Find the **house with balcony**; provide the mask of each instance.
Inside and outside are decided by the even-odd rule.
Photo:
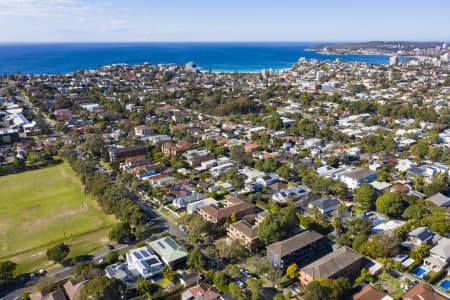
[[[343,246],[338,249],[326,255],[302,268],[300,272],[299,278],[301,286],[305,286],[310,282],[316,279],[336,279],[340,277],[353,278],[358,275],[363,265],[363,259],[364,257],[352,249],[346,246]]]
[[[251,249],[255,248],[259,244],[258,227],[257,225],[252,225],[245,220],[240,220],[240,221],[230,224],[227,229],[227,236],[234,240],[240,241],[246,248]]]
[[[207,221],[214,224],[222,224],[234,214],[235,214],[238,219],[240,219],[248,215],[255,214],[257,209],[255,205],[239,198],[231,198],[224,201],[224,206],[215,205],[213,204],[204,206],[199,209],[199,214]]]
[[[274,268],[285,270],[290,264],[295,263],[300,266],[303,266],[308,263],[329,252],[331,249],[327,239],[322,235],[315,231],[307,230],[285,240],[270,244],[266,248],[266,256],[268,260]]]
[[[152,277],[161,273],[164,265],[156,254],[153,253],[148,247],[144,246],[136,249],[130,250],[126,255],[126,263],[128,268],[135,277],[139,277],[148,278]]]
[[[347,185],[349,189],[354,189],[358,188],[361,184],[365,183],[369,183],[376,180],[378,176],[379,175],[375,172],[369,169],[363,168],[357,168],[355,169],[344,173],[340,176],[340,180]]]

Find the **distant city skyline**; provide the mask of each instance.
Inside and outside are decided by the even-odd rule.
[[[0,26],[3,30],[0,36],[0,43],[41,42],[190,42],[263,41],[303,41],[307,42],[366,41],[378,40],[397,41],[450,41],[450,19],[448,15],[450,11],[450,1],[442,0],[420,1],[416,0],[380,1],[333,0],[303,1],[286,0],[282,1],[259,0],[199,1],[173,0],[169,1],[149,0],[120,1],[90,0],[0,0]]]

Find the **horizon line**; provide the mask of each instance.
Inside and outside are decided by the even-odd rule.
[[[373,40],[331,40],[327,41],[323,40],[322,41],[314,40],[309,41],[291,40],[257,40],[253,41],[249,40],[226,40],[204,41],[200,40],[196,41],[185,41],[181,40],[177,41],[0,41],[0,44],[115,44],[128,44],[133,43],[137,44],[156,43],[174,43],[193,43],[191,44],[200,43],[249,43],[247,44],[256,43],[288,43],[321,44],[328,43],[332,44],[347,43],[358,43],[381,42],[388,42],[392,43],[396,42],[423,43],[446,43],[450,42],[445,40],[389,40],[375,39]]]

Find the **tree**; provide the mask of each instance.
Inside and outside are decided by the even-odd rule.
[[[228,264],[225,269],[225,273],[229,276],[235,278],[240,276],[241,274],[240,270],[238,266],[239,265],[233,264]]]
[[[110,240],[114,241],[118,241],[119,243],[123,243],[128,241],[132,238],[132,234],[130,224],[124,222],[120,222],[120,223],[115,224],[111,231],[110,231],[108,236]]]
[[[447,176],[444,174],[438,174],[434,179],[432,183],[428,184],[424,189],[424,192],[427,197],[430,197],[437,193],[441,193],[446,194],[449,188],[449,182]]]
[[[230,215],[230,219],[231,223],[233,223],[237,222],[238,219],[236,213],[234,212]]]
[[[288,166],[284,164],[285,165],[280,166],[276,171],[281,178],[287,178],[289,174],[290,168],[289,170],[289,166]]]
[[[417,261],[421,261],[426,257],[429,255],[431,246],[427,244],[422,244],[413,248],[410,253],[410,257],[416,260]]]
[[[236,299],[238,299],[239,295],[240,297],[242,293],[243,292],[239,286],[234,282],[230,282],[228,286],[228,290],[232,297]]]
[[[261,241],[266,245],[280,240],[288,237],[292,230],[298,226],[299,221],[297,215],[296,207],[288,206],[280,209],[278,213],[273,213],[264,219],[258,227],[258,235]]]
[[[189,252],[187,259],[187,266],[191,268],[198,272],[203,270],[205,265],[205,261],[203,255],[198,247],[195,247],[194,249]]]
[[[292,263],[291,266],[290,264],[286,270],[286,275],[289,279],[293,279],[297,276],[298,266],[296,263]]]
[[[239,241],[233,240],[229,243],[226,242],[228,241],[222,240],[218,240],[216,243],[216,247],[220,256],[228,259],[232,261],[234,261],[246,255],[247,251]]]
[[[226,293],[228,289],[228,280],[227,280],[225,275],[224,272],[220,271],[216,271],[218,272],[215,272],[213,278],[213,282],[216,288],[223,293]]]
[[[3,261],[5,262],[0,262],[0,284],[1,286],[2,282],[6,282],[12,280],[14,277],[14,273],[17,267],[17,264],[11,261]]]
[[[355,236],[362,234],[368,235],[371,230],[372,226],[371,222],[362,218],[356,218],[346,223],[347,224],[347,228],[350,233]]]
[[[162,271],[162,273],[165,279],[170,280],[168,281],[172,282],[174,281],[176,277],[176,273],[172,270],[170,266],[165,266]]]
[[[73,266],[71,270],[71,274],[75,279],[80,278],[85,279],[94,278],[95,276],[96,275],[101,275],[101,271],[100,269],[96,269],[94,263],[92,262],[86,262],[82,261],[84,262],[78,262]],[[100,274],[99,273],[98,271],[100,271]]]
[[[277,287],[276,286],[279,282],[280,281],[283,274],[281,270],[277,269],[276,269],[272,267],[272,269],[271,267],[267,273],[267,277],[268,281],[272,284],[273,287]]]
[[[251,278],[247,280],[247,284],[249,289],[251,293],[251,300],[258,300],[259,298],[259,291],[262,285],[261,279]]]
[[[153,295],[159,290],[159,286],[156,285],[151,283],[146,279],[142,278],[138,278],[136,281],[137,286],[137,290],[140,295],[144,295],[145,296],[147,300],[151,300]]]
[[[89,281],[85,284],[81,290],[80,295],[80,300],[93,300],[91,299],[99,300],[122,299],[123,296],[125,296],[126,288],[125,284],[119,280],[115,278],[108,278],[104,276],[98,276]]]
[[[354,196],[354,200],[363,211],[367,211],[371,209],[375,203],[376,197],[376,192],[374,188],[369,184],[362,184],[356,191]]]
[[[119,260],[119,254],[117,250],[113,250],[115,251],[109,251],[105,257],[104,260],[104,262],[108,265],[115,263]]]
[[[321,282],[317,280],[314,280],[307,285],[306,285],[305,289],[305,293],[303,299],[306,300],[336,300],[332,298],[332,294],[333,292],[332,287],[325,285],[321,284]]]
[[[60,243],[51,248],[47,250],[46,254],[49,260],[54,262],[59,263],[63,262],[65,258],[66,258],[70,251],[70,247],[66,244],[64,243]]]
[[[399,241],[396,235],[391,234],[387,233],[380,233],[371,236],[365,243],[361,245],[359,249],[362,254],[370,256],[373,258],[380,258],[393,257],[398,253],[399,249]]]
[[[405,210],[402,215],[402,218],[407,219],[414,219],[419,220],[423,218],[424,216],[429,214],[429,212],[427,208],[423,205],[415,204],[417,205],[412,205],[405,209]]]
[[[355,279],[355,283],[359,283],[357,284],[364,282],[368,282],[366,283],[372,282],[374,281],[374,277],[370,274],[366,268],[362,268],[364,269],[361,269],[360,275],[359,277]]]
[[[376,201],[377,212],[384,214],[390,217],[396,217],[400,216],[406,207],[406,203],[403,198],[401,193],[395,192],[387,192],[379,197]]]
[[[304,300],[335,300],[348,299],[348,295],[351,290],[351,286],[349,280],[346,278],[340,277],[335,280],[325,279],[316,279],[309,283],[305,288]]]
[[[186,226],[188,230],[188,237],[191,242],[193,242],[197,241],[200,237],[202,233],[208,232],[208,223],[198,214],[189,214],[191,215],[186,215],[181,217],[178,221],[179,224],[182,224]]]

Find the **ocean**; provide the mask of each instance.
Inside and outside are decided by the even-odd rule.
[[[33,44],[0,44],[0,74],[7,74],[19,73],[26,74],[41,74],[66,73],[84,69],[91,69],[103,65],[116,63],[139,64],[146,62],[154,64],[165,63],[173,63],[182,64],[193,61],[201,70],[224,71],[228,72],[239,71],[259,71],[266,68],[271,68],[275,70],[290,68],[301,56],[309,59],[332,60],[339,58],[346,61],[355,61],[376,64],[388,64],[389,56],[375,55],[327,55],[305,49],[313,44],[292,42],[277,43],[273,42],[248,43],[236,42],[210,43],[180,43],[65,43]]]

